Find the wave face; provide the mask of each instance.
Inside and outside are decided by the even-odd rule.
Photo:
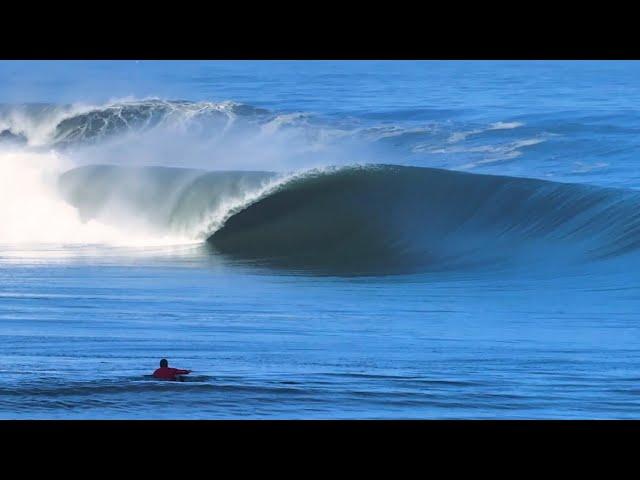
[[[285,184],[276,192],[252,204],[231,218],[208,241],[220,252],[275,265],[332,272],[369,273],[384,273],[498,267],[523,262],[533,266],[602,259],[622,255],[637,250],[640,244],[640,195],[636,192],[518,178],[471,174],[427,168],[390,166],[351,168],[299,178]]]
[[[159,232],[178,231],[206,241],[213,251],[234,259],[270,266],[342,274],[369,274],[501,268],[511,265],[545,266],[601,260],[635,252],[640,246],[640,192],[503,176],[481,175],[429,168],[381,165],[312,171],[286,178],[269,172],[208,172],[176,168],[94,166],[75,169],[60,177],[60,187],[66,200],[78,209],[83,219],[97,219],[105,223],[143,222],[145,228]]]

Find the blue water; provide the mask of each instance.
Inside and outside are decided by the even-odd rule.
[[[354,62],[244,62],[49,62],[0,62],[0,384],[0,418],[495,418],[640,418],[639,280],[640,255],[640,177],[635,163],[640,153],[640,62]],[[194,370],[186,382],[160,382],[149,377],[163,356],[175,367]]]

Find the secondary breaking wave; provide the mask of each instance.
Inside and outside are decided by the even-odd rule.
[[[87,218],[104,217],[106,211],[134,213],[160,228],[187,228],[204,239],[213,251],[233,259],[267,266],[309,270],[321,273],[356,274],[398,273],[501,267],[514,264],[541,265],[602,260],[636,252],[640,246],[640,194],[634,191],[502,176],[482,175],[429,168],[388,165],[374,165],[310,171],[292,176],[281,176],[268,172],[206,172],[181,169],[139,168],[134,176],[131,170],[114,167],[87,167],[69,172],[60,179],[65,198]]]
[[[273,118],[267,110],[235,102],[195,102],[175,100],[148,99],[143,100],[120,101],[97,106],[85,105],[56,105],[46,104],[0,105],[0,141],[4,140],[62,148],[74,145],[90,144],[128,133],[140,133],[164,126],[194,132],[207,131],[220,131],[232,124],[236,118],[254,119],[265,122]]]

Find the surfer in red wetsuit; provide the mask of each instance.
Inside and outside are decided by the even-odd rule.
[[[191,373],[191,370],[184,370],[173,368],[168,368],[168,362],[165,358],[160,361],[160,367],[154,371],[153,376],[158,379],[167,380],[179,380],[178,375],[185,375]]]

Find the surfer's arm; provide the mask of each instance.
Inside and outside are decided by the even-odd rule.
[[[174,373],[178,375],[187,374],[191,373],[191,370],[188,370],[174,369]]]

